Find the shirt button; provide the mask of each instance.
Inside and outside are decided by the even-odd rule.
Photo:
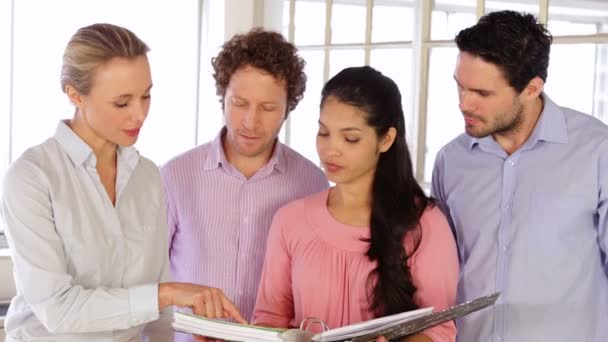
[[[511,166],[515,166],[516,162],[514,161],[510,161],[510,163],[509,163]]]

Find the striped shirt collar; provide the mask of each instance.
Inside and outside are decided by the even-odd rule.
[[[230,165],[226,158],[226,157],[222,142],[222,139],[226,131],[225,125],[211,143],[211,152],[204,161],[203,168],[205,170],[211,170]],[[274,149],[272,154],[266,165],[260,170],[264,174],[269,174],[274,168],[283,173],[286,171],[286,163],[284,147],[277,137]]]

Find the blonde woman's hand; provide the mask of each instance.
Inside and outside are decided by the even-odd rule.
[[[232,318],[239,323],[246,324],[247,322],[243,317],[236,307],[224,294],[222,290],[216,288],[187,283],[161,283],[159,286],[159,310],[171,305],[191,308],[195,315],[203,316],[209,318]],[[209,342],[218,340],[195,336],[195,340]]]

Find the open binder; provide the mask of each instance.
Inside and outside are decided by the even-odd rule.
[[[379,318],[330,330],[322,321],[312,318],[305,319],[301,324],[300,329],[274,329],[210,319],[180,312],[175,313],[172,325],[174,330],[187,333],[232,341],[245,342],[331,342],[335,341],[368,342],[374,341],[377,336],[382,335],[391,340],[399,339],[422,331],[432,327],[493,305],[501,293],[495,293],[471,301],[459,304],[439,312],[432,312],[433,308],[424,308]],[[315,334],[307,330],[314,324],[320,324],[323,328],[323,332]]]

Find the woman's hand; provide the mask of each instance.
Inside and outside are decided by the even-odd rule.
[[[247,324],[247,322],[240,313],[236,307],[224,294],[220,289],[187,283],[161,283],[159,286],[159,296],[158,300],[159,306],[159,310],[171,305],[191,308],[195,315],[203,316],[209,318],[232,318],[239,323]],[[217,341],[212,339],[194,336],[197,341]]]

